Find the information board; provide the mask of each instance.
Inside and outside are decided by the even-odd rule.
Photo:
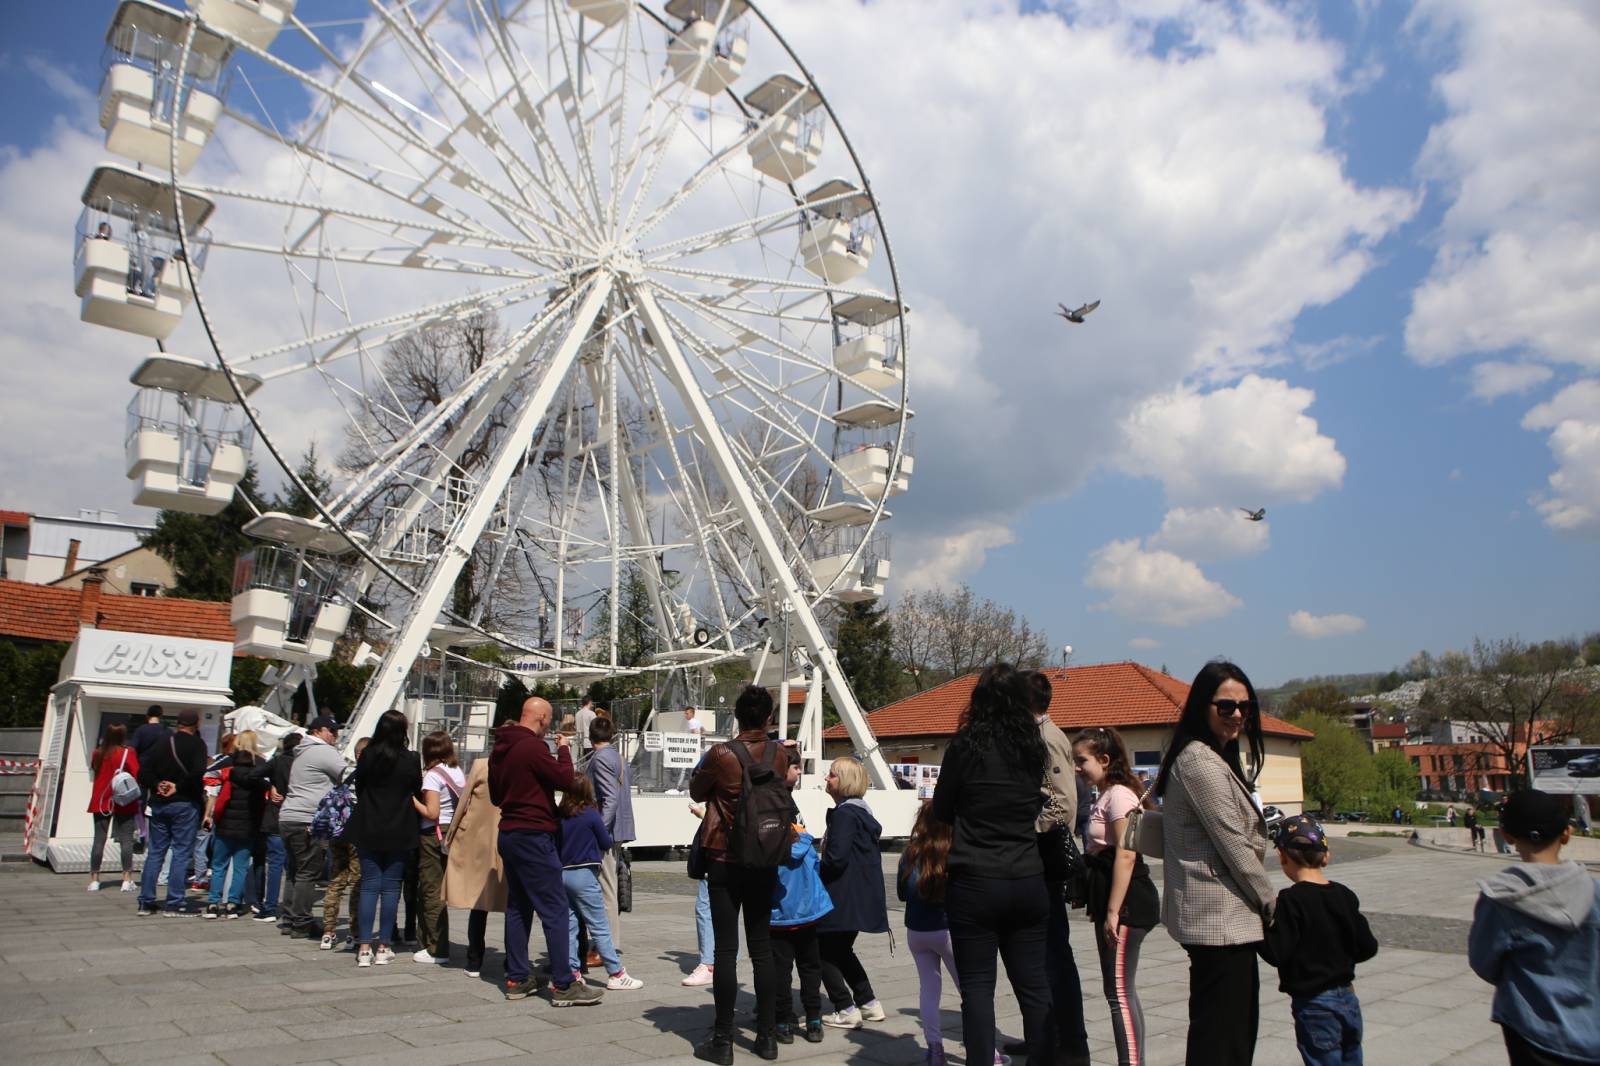
[[[663,747],[662,767],[670,769],[693,769],[698,763],[701,756],[701,739],[698,734],[682,733],[663,733],[661,736]]]
[[[663,734],[658,731],[646,731],[642,733],[642,748],[646,751],[661,751],[663,747]]]

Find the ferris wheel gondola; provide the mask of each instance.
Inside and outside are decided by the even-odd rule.
[[[885,500],[909,487],[906,308],[871,186],[825,95],[764,14],[743,0],[601,0],[370,2],[357,33],[332,38],[294,14],[292,3],[196,0],[190,12],[126,0],[118,14],[108,68],[119,106],[102,112],[109,148],[149,165],[148,131],[165,133],[164,172],[107,168],[87,193],[78,244],[84,320],[213,351],[215,372],[237,384],[234,407],[277,459],[284,429],[335,431],[346,475],[309,520],[258,519],[248,530],[264,543],[242,568],[234,612],[246,648],[291,662],[325,659],[356,609],[385,648],[352,730],[395,702],[407,672],[441,626],[486,633],[483,595],[537,602],[539,616],[562,620],[553,634],[493,634],[566,676],[741,661],[770,641],[755,619],[783,613],[882,788],[892,783],[823,629],[829,609],[882,596],[889,568]],[[655,646],[623,662],[624,588],[636,585]],[[607,624],[575,642],[565,619],[606,604]],[[93,247],[101,214],[145,235],[138,250],[120,235]],[[173,383],[167,391],[192,409],[205,390]],[[471,605],[459,593],[486,574],[488,586]],[[820,703],[807,750],[820,755]]]

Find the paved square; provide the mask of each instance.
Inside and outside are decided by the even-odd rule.
[[[508,1003],[501,996],[500,922],[490,920],[491,953],[481,980],[464,977],[458,945],[451,967],[419,967],[404,952],[391,967],[357,970],[353,955],[280,936],[273,927],[252,922],[133,917],[133,898],[114,891],[86,894],[82,879],[14,865],[0,870],[0,1060],[7,1063],[271,1066],[324,1062],[376,1066],[437,1066],[566,1051],[585,1066],[638,1062],[682,1063],[713,1022],[710,989],[684,989],[677,982],[694,963],[693,889],[678,864],[639,863],[634,910],[625,920],[628,968],[647,985],[633,993],[610,993],[601,1007],[555,1010],[544,998]],[[1342,844],[1330,874],[1358,892],[1383,948],[1356,979],[1366,1024],[1366,1060],[1373,1066],[1477,1065],[1506,1062],[1498,1028],[1488,1021],[1492,990],[1467,969],[1464,946],[1478,879],[1505,864],[1499,857],[1445,854],[1384,840]],[[780,1048],[780,1059],[832,1063],[920,1063],[916,973],[895,911],[897,951],[891,955],[888,937],[863,937],[863,957],[890,1018],[881,1025]],[[1138,981],[1148,1020],[1148,1063],[1159,1066],[1183,1061],[1188,969],[1183,951],[1159,929],[1146,942]],[[1095,1064],[1116,1061],[1089,930],[1079,911],[1072,922]],[[1264,966],[1260,1066],[1298,1064],[1287,1003]],[[959,1052],[958,998],[949,986],[944,997],[946,1047]],[[1003,1030],[1020,1032],[1015,1003],[1007,991],[997,1006]],[[754,1007],[745,969],[739,1020]],[[465,913],[453,912],[451,928],[464,935]],[[753,1061],[744,1031],[742,1061]]]

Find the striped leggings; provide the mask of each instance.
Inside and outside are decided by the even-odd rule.
[[[1145,1027],[1142,1009],[1135,986],[1135,980],[1140,948],[1149,930],[1122,926],[1120,938],[1114,943],[1108,942],[1103,925],[1096,923],[1094,927],[1105,996],[1110,1010],[1117,1053],[1118,1066],[1142,1066],[1145,1060]]]

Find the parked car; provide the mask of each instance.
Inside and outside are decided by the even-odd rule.
[[[1572,759],[1567,762],[1566,767],[1568,776],[1600,776],[1600,754],[1591,754]]]

